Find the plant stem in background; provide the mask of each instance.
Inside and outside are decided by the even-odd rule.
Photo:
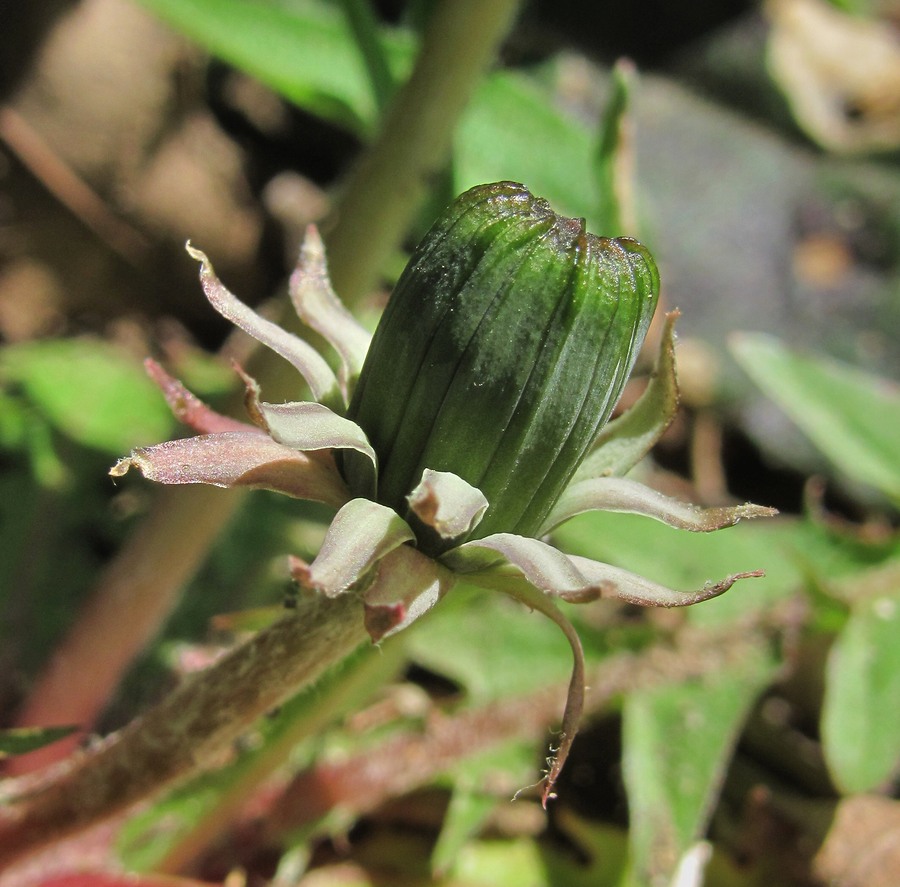
[[[378,274],[405,233],[412,217],[420,206],[431,183],[446,163],[456,122],[493,58],[517,11],[519,0],[450,0],[436,7],[427,25],[415,69],[390,108],[379,137],[350,176],[334,215],[334,228],[323,230],[329,250],[332,281],[337,294],[351,308],[377,284]]]
[[[212,667],[197,674],[97,750],[88,752],[45,786],[0,809],[0,869],[26,853],[113,814],[218,760],[221,750],[267,712],[316,680],[327,668],[343,659],[367,639],[362,618],[362,605],[353,593],[330,599],[318,594],[300,598],[297,609],[234,650]]]
[[[383,261],[399,243],[424,194],[430,173],[445,164],[455,123],[507,31],[519,0],[446,0],[436,8],[410,81],[399,95],[377,141],[362,158],[336,207],[330,237],[330,265],[340,296],[358,300],[377,279]],[[82,615],[41,676],[18,724],[26,725],[79,724],[88,729],[104,706],[132,660],[159,629],[175,605],[180,592],[202,562],[215,538],[243,500],[234,490],[223,496],[212,489],[170,489],[158,495],[145,521],[100,578]],[[253,371],[265,390],[281,376],[280,358],[266,352]],[[49,746],[39,761],[57,760],[68,752],[69,746]],[[95,681],[85,678],[95,672],[101,650],[103,678]]]

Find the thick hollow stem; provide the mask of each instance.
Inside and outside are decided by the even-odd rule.
[[[362,605],[353,594],[331,599],[320,596],[301,598],[298,608],[203,672],[189,680],[121,732],[81,756],[66,773],[0,809],[0,867],[52,841],[100,821],[214,763],[218,752],[261,716],[316,680],[326,668],[344,658],[366,639]]]

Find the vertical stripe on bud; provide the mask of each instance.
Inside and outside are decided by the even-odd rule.
[[[600,238],[585,232],[584,222],[559,216],[519,184],[504,182],[472,188],[455,201],[420,243],[397,284],[371,344],[348,415],[364,429],[380,460],[376,498],[410,520],[419,532],[419,544],[434,555],[442,548],[410,515],[406,499],[426,469],[452,472],[483,491],[490,505],[472,538],[503,531],[532,536],[554,504],[618,399],[655,310],[659,287],[656,267],[647,250],[634,240]],[[352,490],[365,483],[365,470],[351,452],[344,457],[343,472]]]

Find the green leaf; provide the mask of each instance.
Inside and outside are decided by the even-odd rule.
[[[841,789],[848,794],[874,790],[888,781],[900,765],[900,646],[900,588],[892,595],[881,595],[857,603],[829,655],[822,718],[823,747],[832,777]]]
[[[448,775],[452,782],[452,794],[431,859],[432,872],[441,873],[447,871],[458,857],[462,849],[480,830],[499,804],[506,804],[516,790],[534,778],[534,743],[513,740],[474,757],[468,757],[460,761]]]
[[[141,0],[142,4],[217,56],[252,75],[294,103],[362,134],[373,130],[378,117],[377,103],[362,55],[345,16],[333,5],[313,0]],[[395,79],[407,70],[412,61],[413,42],[410,36],[401,32],[381,33],[380,43]]]
[[[468,840],[475,836],[497,806],[497,798],[479,791],[455,786],[443,820],[440,834],[431,858],[432,870],[438,873],[445,871],[451,866]]]
[[[792,534],[795,528],[780,520],[745,524],[710,534],[691,534],[640,516],[602,512],[595,512],[576,517],[554,533],[554,539],[565,551],[593,558],[620,566],[674,589],[693,589],[737,571],[764,569],[767,577],[740,584],[722,596],[688,609],[687,614],[692,621],[720,625],[753,613],[760,613],[791,592],[801,577],[800,567],[793,559]]]
[[[526,183],[532,192],[552,199],[555,210],[566,215],[586,218],[588,230],[606,233],[605,220],[598,211],[592,169],[595,142],[586,126],[567,117],[554,106],[547,92],[527,76],[518,72],[503,71],[494,74],[484,80],[459,124],[454,143],[454,168],[456,191],[459,192],[479,183],[508,179]]]
[[[5,348],[0,355],[0,379],[20,385],[27,397],[56,429],[82,445],[114,455],[127,451],[137,444],[166,438],[175,423],[158,389],[146,376],[140,364],[111,344],[89,339],[73,339],[22,343]]]
[[[7,757],[27,753],[43,747],[70,735],[79,729],[75,726],[58,726],[42,728],[17,728],[0,730],[0,760]]]
[[[900,504],[900,459],[897,454],[900,437],[900,388],[894,383],[826,358],[802,355],[791,351],[776,339],[760,334],[742,334],[733,338],[731,348],[737,360],[762,390],[778,404],[840,470],[853,480],[873,486]]]
[[[599,827],[595,831],[598,852],[588,865],[575,858],[567,848],[560,850],[532,839],[520,838],[513,840],[488,840],[472,843],[463,848],[447,882],[472,887],[494,887],[498,885],[514,885],[518,887],[600,887],[617,883],[623,858],[621,834],[611,829]]]
[[[699,682],[657,687],[630,694],[625,700],[623,726],[623,774],[627,792],[631,823],[630,842],[635,883],[652,886],[669,884],[683,854],[703,835],[722,782],[734,744],[749,708],[774,674],[776,663],[768,652],[758,648],[723,672],[708,676]]]
[[[468,691],[473,702],[486,702],[513,695],[529,693],[551,684],[562,684],[569,676],[571,661],[566,642],[555,625],[538,613],[532,613],[503,595],[459,584],[431,617],[419,621],[405,637],[406,650],[415,662],[458,683]],[[527,658],[528,668],[523,668],[523,657]]]
[[[378,26],[378,19],[370,0],[341,0],[341,5],[354,36],[365,65],[379,112],[383,112],[388,105],[397,85],[389,64],[389,58],[381,41]]]

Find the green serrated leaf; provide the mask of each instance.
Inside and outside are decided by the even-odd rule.
[[[738,361],[760,388],[779,405],[837,467],[851,479],[874,487],[900,504],[900,459],[897,454],[900,437],[900,387],[891,381],[862,372],[854,367],[824,358],[804,355],[791,351],[775,338],[760,334],[742,334],[733,338],[731,348]]]
[[[121,454],[139,443],[166,438],[175,422],[156,386],[147,378],[140,364],[111,344],[91,339],[73,339],[22,343],[5,348],[0,355],[0,378],[19,385],[27,398],[56,429],[80,444],[113,455]]]
[[[655,887],[669,884],[684,853],[702,836],[741,726],[749,708],[774,674],[776,664],[768,652],[759,648],[726,670],[694,683],[658,687],[629,694],[625,701],[623,716],[623,772],[628,798],[631,824],[630,841],[635,883]]]
[[[27,753],[43,747],[70,735],[78,730],[78,726],[56,726],[58,727],[18,728],[0,730],[0,760],[7,757]]]
[[[848,794],[873,790],[886,783],[900,766],[900,645],[896,642],[900,633],[900,588],[892,595],[881,595],[857,603],[829,655],[822,718],[822,736],[824,753],[832,776],[839,787]]]

